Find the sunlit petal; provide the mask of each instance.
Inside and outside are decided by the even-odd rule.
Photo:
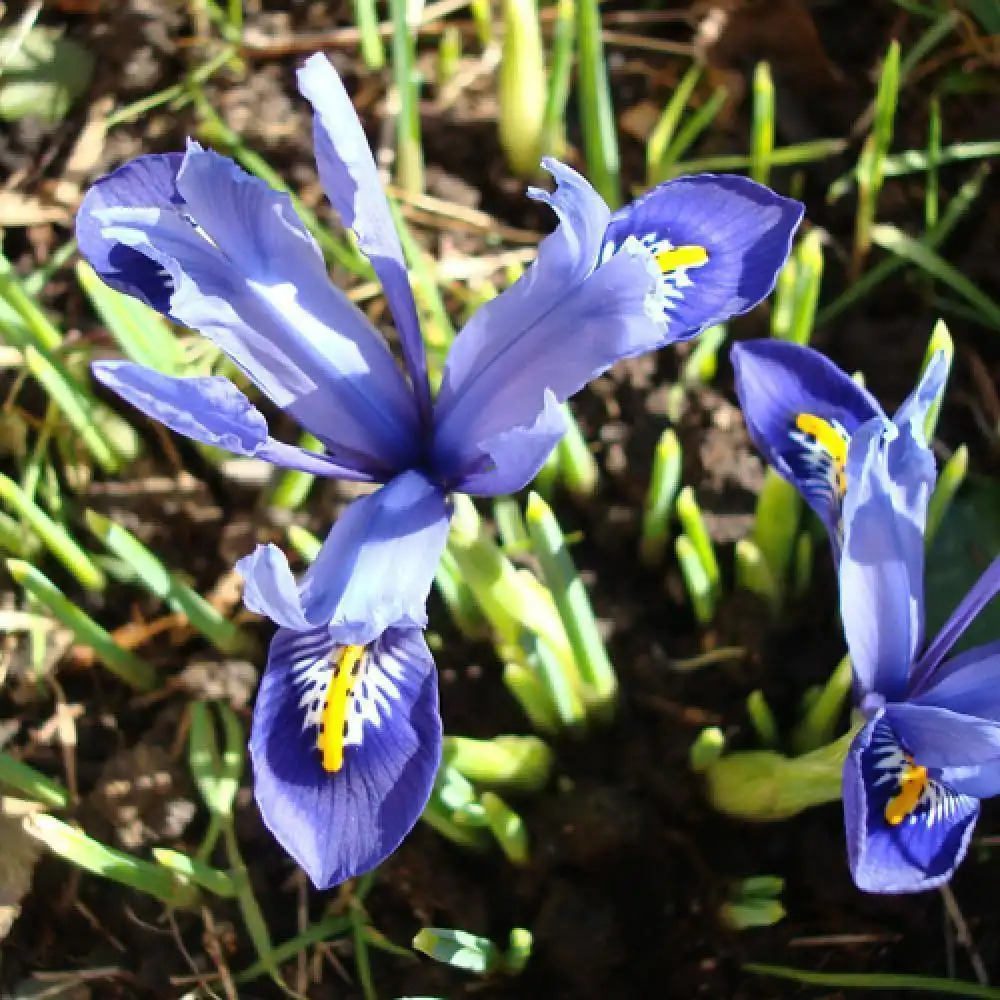
[[[418,629],[392,627],[367,647],[344,647],[334,643],[326,629],[303,632],[280,630],[272,642],[267,669],[256,700],[250,744],[255,795],[265,822],[285,850],[303,867],[317,888],[328,888],[371,869],[392,853],[416,822],[427,801],[440,760],[441,736],[435,664]]]

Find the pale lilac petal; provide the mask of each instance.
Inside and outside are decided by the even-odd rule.
[[[917,687],[929,680],[937,667],[976,616],[996,595],[1000,589],[1000,557],[997,557],[984,572],[953,612],[935,638],[929,645],[914,668],[914,682]]]
[[[451,511],[446,496],[418,472],[404,472],[377,491],[353,502],[334,524],[317,557],[303,577],[293,599],[289,590],[291,574],[287,561],[273,546],[259,547],[256,553],[241,560],[237,568],[246,581],[244,602],[252,610],[292,629],[327,625],[336,641],[346,644],[365,645],[393,623],[405,622],[420,627],[426,622],[425,603],[447,538]]]
[[[383,479],[410,463],[418,446],[416,407],[410,390],[384,343],[365,318],[328,280],[320,253],[285,197],[239,169],[230,161],[191,143],[178,170],[174,159],[158,159],[145,170],[134,163],[102,180],[88,193],[80,212],[81,247],[102,275],[127,290],[145,284],[145,300],[214,340],[274,402],[322,440],[333,458]],[[152,176],[147,204],[141,202],[141,181]],[[171,175],[175,184],[169,198],[164,193]],[[146,270],[135,263],[144,257]]]
[[[244,580],[243,602],[250,611],[267,617],[280,626],[291,630],[302,631],[313,628],[315,624],[306,617],[296,581],[284,553],[272,543],[257,546],[251,554],[240,559],[235,566],[236,571]]]
[[[551,392],[546,391],[543,410],[534,424],[529,427],[519,427],[499,434],[481,443],[485,461],[480,471],[472,472],[456,482],[453,489],[474,496],[500,496],[516,492],[521,489],[534,478],[566,431],[566,421],[560,406]]]
[[[960,794],[973,797],[980,800],[1000,795],[1000,762],[993,762],[983,765],[972,765],[942,768],[941,780]]]
[[[930,768],[953,766],[981,765],[1000,761],[1000,723],[987,719],[957,713],[941,707],[902,702],[888,704],[884,713],[898,737],[918,764]]]
[[[481,306],[459,334],[449,352],[436,404],[437,418],[439,423],[478,380],[484,371],[501,363],[505,355],[536,328],[545,324],[552,312],[562,307],[564,297],[575,290],[590,275],[597,263],[610,213],[604,202],[583,177],[557,161],[545,161],[557,182],[556,192],[531,191],[534,197],[549,204],[558,217],[559,226],[540,244],[536,261],[519,280],[502,294]],[[567,352],[572,351],[575,337],[565,342]]]
[[[911,688],[907,701],[917,704],[940,706],[959,713],[978,716],[1000,722],[1000,640],[966,651],[943,662],[920,683]]]
[[[257,457],[282,467],[324,476],[363,481],[370,479],[365,473],[334,463],[322,455],[279,442],[269,436],[265,418],[227,378],[213,376],[181,378],[168,377],[144,366],[124,361],[103,361],[92,364],[92,372],[97,380],[144,413],[178,433],[205,444],[224,449],[239,455]]]
[[[140,156],[99,180],[88,190],[76,217],[76,236],[80,250],[105,282],[119,291],[137,298],[159,311],[168,314],[174,287],[169,274],[154,260],[115,239],[106,237],[102,216],[109,209],[153,209],[167,213],[183,210],[183,201],[176,188],[176,178],[184,159],[184,153],[169,153]]]
[[[947,365],[943,352],[937,351],[927,366],[916,388],[902,405],[893,418],[898,434],[888,442],[887,455],[889,475],[893,490],[894,502],[898,510],[912,521],[922,534],[925,527],[928,502],[936,481],[936,465],[926,440],[925,427],[927,412],[939,395],[947,374]]]
[[[886,464],[884,422],[877,417],[853,434],[848,453],[848,487],[844,503],[844,542],[839,575],[842,620],[857,682],[862,693],[876,692],[891,701],[904,696],[911,664],[921,641],[923,617],[922,591],[924,543],[917,526],[895,509]]]
[[[366,137],[353,106],[335,69],[325,55],[315,54],[297,71],[299,90],[312,105],[315,113],[313,135],[319,176],[327,196],[337,211],[344,225],[356,234],[360,248],[370,261],[381,282],[398,330],[403,357],[424,417],[429,419],[431,405],[424,348],[416,309],[401,245]]]
[[[948,375],[949,366],[943,350],[937,350],[927,364],[916,387],[899,408],[893,418],[893,422],[901,429],[910,428],[911,435],[926,445],[925,425],[928,412],[940,394]]]
[[[562,165],[550,164],[560,185],[549,201],[560,217],[560,227],[542,243],[536,263],[517,283],[481,308],[460,333],[449,355],[435,413],[434,469],[449,482],[479,472],[485,442],[513,429],[533,427],[544,410],[547,390],[561,403],[617,360],[655,348],[660,334],[657,321],[648,308],[655,282],[648,255],[620,254],[593,270],[607,208],[580,177]]]

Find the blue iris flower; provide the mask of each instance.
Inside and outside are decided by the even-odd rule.
[[[734,344],[731,354],[739,400],[750,436],[773,468],[796,487],[827,528],[836,558],[841,546],[843,500],[849,485],[848,448],[855,432],[872,419],[890,422],[876,398],[824,356],[811,348],[775,339],[761,339]],[[924,462],[925,445],[923,429],[927,410],[942,388],[947,365],[940,351],[927,367],[918,385],[890,421],[895,430],[887,440],[893,474],[899,478],[911,461]],[[919,506],[927,498],[916,495],[900,497],[901,509]]]
[[[240,562],[246,605],[279,624],[256,705],[251,741],[256,796],[267,825],[319,887],[329,886],[371,868],[394,850],[424,808],[439,763],[441,744],[435,669],[421,635],[427,594],[448,532],[451,492],[494,497],[529,483],[565,430],[559,404],[619,359],[656,349],[751,308],[771,290],[801,216],[801,206],[743,178],[705,175],[671,181],[614,214],[584,179],[557,160],[544,161],[557,190],[528,192],[551,207],[559,223],[522,279],[476,312],[450,348],[438,394],[432,398],[416,308],[399,240],[364,133],[338,75],[323,56],[313,56],[298,73],[301,92],[313,105],[316,158],[323,189],[380,278],[395,324],[403,367],[365,316],[329,280],[321,254],[286,197],[193,141],[184,154],[142,156],[95,184],[84,200],[76,226],[81,249],[105,281],[213,340],[260,391],[322,442],[323,454],[308,453],[271,437],[264,415],[225,377],[171,378],[123,360],[94,364],[95,377],[147,415],[200,442],[318,475],[380,485],[376,491],[355,501],[334,525],[313,565],[298,582],[278,548],[264,545]]]
[[[919,384],[890,421],[873,397],[823,356],[810,349],[779,341],[750,341],[733,348],[737,388],[751,436],[778,472],[795,485],[828,527],[838,560],[841,614],[854,673],[855,699],[866,722],[851,743],[844,767],[843,792],[849,865],[856,884],[866,892],[899,893],[928,889],[946,882],[966,853],[981,799],[1000,793],[1000,641],[946,659],[947,654],[975,616],[1000,588],[1000,559],[992,563],[935,638],[923,648],[923,578],[927,505],[935,481],[935,465],[923,433],[927,412],[942,388],[946,365],[940,352],[929,363]]]
[[[876,419],[858,429],[851,441],[848,459],[849,484],[844,503],[844,535],[840,574],[841,613],[855,677],[856,697],[866,722],[853,740],[844,765],[843,790],[849,865],[856,884],[865,891],[887,893],[920,891],[946,883],[966,853],[979,810],[979,800],[1000,793],[1000,641],[945,658],[969,624],[1000,588],[1000,558],[989,566],[933,640],[923,647],[924,518],[935,469],[929,452],[913,456],[905,470],[893,469],[891,446],[893,431]]]

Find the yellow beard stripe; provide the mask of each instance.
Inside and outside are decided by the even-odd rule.
[[[843,494],[846,490],[846,475],[845,471],[847,459],[848,444],[828,421],[809,413],[801,413],[796,418],[795,424],[797,429],[813,438],[830,456],[833,461],[837,476],[839,492]]]
[[[928,776],[927,769],[908,760],[904,771],[900,778],[900,788],[898,794],[888,802],[885,808],[885,819],[892,826],[897,826],[916,809],[922,795],[928,784]]]
[[[655,260],[661,272],[665,274],[680,268],[701,266],[707,262],[709,257],[705,248],[694,245],[687,245],[660,252],[655,255]]]
[[[348,706],[364,650],[364,646],[348,645],[340,651],[338,663],[328,688],[322,715],[317,745],[322,755],[322,766],[327,772],[337,773],[343,765],[345,729]]]

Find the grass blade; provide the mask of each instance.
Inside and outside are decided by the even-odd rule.
[[[894,39],[890,44],[883,65],[875,101],[874,126],[863,147],[856,169],[858,188],[858,204],[855,221],[855,236],[852,254],[852,270],[855,277],[859,275],[870,248],[878,200],[884,177],[884,163],[891,143],[900,82],[900,46]]]
[[[527,504],[526,520],[535,553],[539,561],[543,578],[552,595],[566,631],[575,660],[584,684],[584,697],[590,708],[600,715],[613,714],[618,686],[617,677],[603,641],[587,592],[569,553],[565,538],[554,514],[542,498],[535,493],[530,493]]]
[[[90,590],[103,590],[106,585],[105,575],[88,554],[79,546],[66,529],[51,518],[10,478],[0,473],[0,501],[26,522],[34,531],[53,555],[74,575],[81,585]]]
[[[237,626],[218,612],[205,598],[170,572],[157,556],[122,526],[115,523],[89,509],[84,516],[87,525],[112,553],[130,566],[147,589],[166,603],[173,611],[186,617],[191,627],[202,634],[220,651],[231,654],[246,650],[247,639]]]
[[[139,437],[132,427],[97,401],[85,387],[51,356],[29,344],[24,347],[23,353],[26,367],[45,389],[99,466],[106,472],[112,474],[118,472],[124,463],[133,460],[140,451]],[[109,439],[108,430],[114,437]]]
[[[573,65],[576,46],[576,0],[558,0],[554,30],[550,54],[550,68],[543,122],[541,150],[544,154],[562,157],[565,144],[566,109],[571,87]]]
[[[12,788],[34,800],[54,808],[66,808],[70,803],[69,791],[57,782],[37,771],[28,765],[6,753],[0,753],[0,783]]]
[[[393,33],[392,37],[393,71],[399,102],[399,112],[396,129],[396,177],[401,188],[412,194],[420,194],[424,189],[424,166],[418,102],[419,76],[415,65],[414,46],[418,25],[411,24],[408,17],[409,5],[406,0],[390,0],[389,5],[392,17]]]
[[[768,63],[763,61],[757,64],[753,79],[753,105],[750,154],[751,165],[750,174],[751,178],[761,184],[767,184],[770,167],[770,157],[774,147],[775,129],[775,96],[774,87]]]
[[[976,310],[983,324],[1000,329],[1000,305],[988,296],[952,265],[942,258],[926,243],[912,237],[892,225],[879,225],[872,228],[871,239],[876,245],[916,265],[937,280],[946,285],[966,300]]]
[[[367,68],[374,71],[381,70],[385,65],[385,51],[379,29],[378,13],[375,0],[352,0],[354,19],[360,34],[360,47],[362,58]]]
[[[946,207],[939,224],[924,235],[921,242],[932,250],[945,240],[978,197],[990,171],[988,165],[983,165],[956,193]],[[882,261],[866,272],[831,303],[819,312],[816,322],[817,326],[832,320],[869,293],[883,281],[905,266],[906,260],[901,257],[892,257]]]
[[[679,162],[687,151],[710,126],[721,111],[728,97],[728,91],[723,87],[719,87],[701,107],[697,109],[677,131],[676,135],[662,156],[660,169],[657,174],[657,182],[680,173],[688,173],[693,172],[690,164],[683,164]]]
[[[24,830],[58,856],[82,869],[157,898],[166,905],[174,907],[190,907],[197,903],[199,894],[196,886],[163,867],[110,848],[91,838],[82,831],[48,814],[40,813],[26,818]]]
[[[674,90],[649,138],[646,148],[646,167],[647,183],[650,188],[664,178],[666,165],[664,159],[665,153],[674,137],[678,125],[701,75],[701,65],[695,62],[685,73]]]
[[[122,680],[138,691],[149,692],[160,686],[156,672],[151,666],[117,644],[110,634],[81,609],[68,600],[56,586],[36,568],[22,561],[11,559],[6,564],[11,576],[28,592],[51,612],[55,618],[72,631],[78,641],[92,649],[99,660]]]
[[[615,118],[601,34],[602,28],[600,12],[597,0],[577,0],[577,28],[579,52],[578,67],[578,83],[585,156],[590,181],[612,209],[616,209],[621,203],[620,161]]]
[[[1000,1000],[1000,990],[972,982],[911,974],[841,973],[822,973],[764,964],[747,964],[742,967],[752,973],[790,980],[801,983],[836,989],[907,990],[936,994],[940,996],[953,996],[971,998],[975,1000]]]

